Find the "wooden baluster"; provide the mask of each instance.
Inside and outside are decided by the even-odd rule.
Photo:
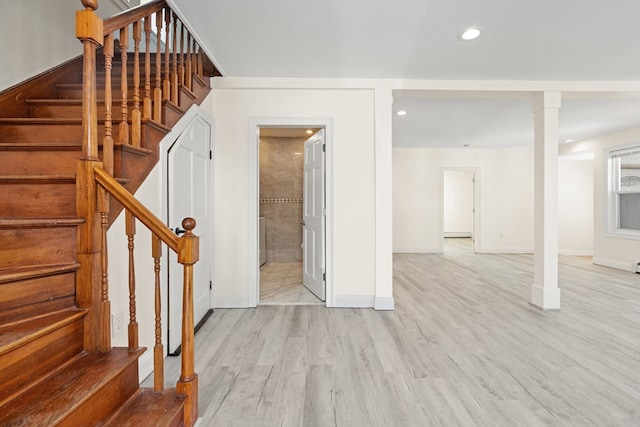
[[[186,232],[178,241],[178,262],[184,265],[184,274],[182,320],[182,344],[181,375],[176,387],[177,392],[187,397],[184,410],[184,426],[192,426],[198,418],[197,404],[198,400],[198,378],[194,369],[194,324],[193,301],[193,266],[199,259],[199,238],[191,232],[195,228],[196,222],[193,218],[185,218],[181,223]]]
[[[170,98],[171,89],[169,63],[170,65],[169,46],[169,36],[170,28],[171,12],[168,8],[164,10],[165,26],[165,44],[164,67],[163,94],[163,101],[171,99]]]
[[[203,54],[202,49],[199,45],[198,47],[197,64],[197,72],[198,76],[202,79],[204,78],[203,63]]]
[[[154,358],[154,391],[158,392],[164,390],[164,351],[162,341],[161,312],[161,290],[160,267],[160,259],[162,255],[162,250],[161,241],[156,234],[152,234],[152,254],[154,261],[155,285],[155,335]]]
[[[132,121],[131,142],[131,146],[140,147],[141,122],[140,99],[140,51],[139,47],[141,38],[141,26],[139,20],[133,23],[134,55],[133,93],[133,108],[131,116]]]
[[[162,9],[155,14],[156,20],[156,65],[155,84],[153,100],[153,120],[159,123],[162,123],[162,96],[161,55],[161,39],[163,19]]]
[[[121,120],[119,128],[119,141],[121,145],[125,145],[129,144],[128,108],[128,99],[127,62],[128,37],[128,27],[124,27],[120,30],[120,34],[121,64]]]
[[[177,56],[177,17],[174,12],[173,17],[172,47],[173,56],[172,54],[171,83],[171,94],[170,98],[172,103],[178,106],[178,81]]]
[[[192,89],[192,65],[191,46],[192,44],[191,35],[188,31],[187,36],[187,55],[185,75],[185,83],[186,87],[190,90]]]
[[[184,24],[180,21],[180,46],[179,69],[179,85],[184,87],[185,83],[185,66],[184,62],[185,58],[184,51],[184,42],[185,38],[184,29]]]
[[[151,19],[151,15],[148,15],[144,20],[145,44],[145,77],[144,86],[145,92],[143,102],[143,107],[142,118],[146,120],[150,119],[152,114],[151,109],[152,109],[151,96],[151,66],[150,51]]]
[[[197,44],[195,38],[193,40],[193,44],[192,63],[192,74],[196,74],[197,72]]]
[[[136,318],[136,288],[135,265],[134,249],[135,225],[135,217],[129,210],[125,210],[126,215],[125,219],[126,225],[126,232],[128,240],[129,266],[129,314],[128,337],[128,347],[130,351],[134,351],[139,347],[138,342],[138,326]]]
[[[104,89],[105,97],[104,101],[105,109],[105,135],[103,139],[103,160],[104,168],[109,174],[113,175],[114,171],[113,132],[112,119],[112,74],[114,50],[114,45],[113,34],[105,35],[103,52],[105,60],[105,85]]]
[[[100,299],[101,327],[99,352],[108,352],[111,348],[110,311],[108,272],[108,258],[107,237],[108,223],[109,201],[107,193],[102,187],[98,187],[97,198],[98,209],[100,217],[101,236],[100,240],[101,250],[101,286]]]

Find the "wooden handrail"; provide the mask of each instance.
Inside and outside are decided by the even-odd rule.
[[[160,0],[126,10],[110,18],[105,20],[103,25],[104,31],[104,36],[121,28],[145,17],[161,10],[168,5],[167,4],[166,0]]]
[[[179,238],[155,215],[147,208],[135,198],[105,170],[99,167],[95,167],[94,172],[96,181],[101,186],[136,217],[174,251],[178,252],[179,242]]]

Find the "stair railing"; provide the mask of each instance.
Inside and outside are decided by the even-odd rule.
[[[186,397],[184,426],[192,426],[197,419],[198,379],[194,369],[194,326],[193,303],[193,267],[199,257],[199,237],[192,233],[197,223],[193,218],[185,218],[182,222],[182,227],[187,231],[180,238],[175,234],[156,216],[135,198],[105,170],[97,164],[92,171],[100,189],[117,200],[125,209],[125,227],[128,240],[129,268],[129,306],[128,345],[130,351],[136,351],[138,347],[138,326],[136,316],[136,296],[134,246],[136,221],[142,222],[152,233],[152,253],[155,279],[154,296],[155,317],[154,322],[155,337],[154,356],[154,391],[164,390],[164,352],[161,333],[161,310],[160,259],[162,252],[162,244],[166,244],[168,248],[176,253],[178,262],[183,265],[183,285],[181,374],[176,386],[176,391]],[[101,237],[102,259],[106,261],[106,227],[102,227]],[[99,212],[102,217],[107,217],[108,205],[99,204]],[[106,297],[103,286],[101,295]]]
[[[94,103],[88,113],[96,115],[98,121],[104,124],[103,155],[105,170],[114,175],[113,146],[145,147],[142,124],[149,120],[166,126],[168,122],[167,109],[173,107],[189,107],[181,95],[183,91],[191,91],[194,79],[203,79],[207,76],[219,74],[191,32],[171,8],[165,0],[158,0],[123,12],[103,22],[93,13],[97,8],[97,0],[81,0],[85,10],[77,12],[77,36],[84,44],[85,78],[92,67],[94,78],[86,80],[104,100],[104,113],[97,115],[98,104]],[[97,157],[98,145],[97,133],[88,148]],[[98,46],[103,46],[102,55],[96,53]],[[97,69],[102,74],[100,79],[95,78]],[[92,32],[88,38],[85,30],[90,28]],[[118,127],[114,136],[114,123]]]
[[[182,222],[187,233],[180,239],[114,179],[114,146],[144,147],[142,123],[149,121],[167,125],[167,112],[172,106],[181,107],[181,93],[191,91],[193,81],[217,74],[214,66],[192,34],[164,0],[159,0],[124,12],[103,22],[95,13],[98,0],[80,0],[85,9],[76,12],[76,35],[83,45],[82,126],[82,153],[76,175],[77,215],[86,221],[79,227],[77,253],[80,266],[77,275],[76,301],[79,307],[88,309],[85,324],[85,350],[106,352],[111,349],[110,312],[106,232],[108,228],[109,195],[126,208],[126,230],[131,261],[129,282],[130,302],[129,348],[134,350],[138,347],[133,250],[136,221],[140,221],[151,230],[155,275],[156,341],[154,349],[154,388],[159,391],[163,388],[163,350],[161,336],[159,267],[162,241],[178,254],[178,262],[184,265],[182,341],[182,372],[175,390],[187,397],[184,424],[191,427],[197,419],[197,376],[194,371],[193,264],[198,260],[198,238],[193,233],[195,221],[188,218]],[[99,115],[98,92],[104,99],[103,113]],[[104,134],[99,141],[98,123],[104,124]],[[114,84],[119,87],[119,98],[113,99]],[[97,69],[104,69],[104,78],[97,79]],[[98,61],[98,50],[101,45],[103,61]],[[113,68],[119,67],[119,83]],[[100,141],[102,145],[102,162],[99,155]],[[133,58],[133,65],[129,66],[130,54]],[[114,133],[114,120],[119,128]],[[129,81],[132,75],[131,96]]]

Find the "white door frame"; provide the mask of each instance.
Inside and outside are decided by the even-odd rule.
[[[480,241],[481,237],[480,230],[480,174],[480,168],[474,167],[441,167],[440,172],[440,243],[439,252],[444,253],[444,192],[445,181],[444,176],[446,171],[473,171],[473,220],[472,249],[473,253],[479,253],[481,248]]]
[[[215,156],[215,120],[200,106],[193,104],[174,126],[171,131],[162,140],[159,147],[159,161],[161,169],[161,192],[160,196],[162,209],[160,217],[168,227],[172,226],[168,222],[169,211],[168,206],[168,193],[169,189],[168,174],[168,162],[169,152],[175,141],[195,117],[199,117],[210,126],[211,132],[210,138],[211,144],[211,151]],[[169,259],[168,248],[163,244],[161,263],[161,293],[162,315],[162,330],[163,342],[167,352],[168,334],[168,308]],[[209,272],[211,281],[213,281],[213,262],[215,258],[213,240],[213,235],[215,219],[214,214],[214,173],[212,160],[210,164],[209,187],[211,192],[210,199],[210,210],[211,214],[210,227],[210,257],[208,261],[210,266]],[[213,308],[213,290],[210,294],[210,307]],[[197,223],[194,232],[198,234]]]
[[[249,117],[249,185],[248,218],[248,246],[249,250],[248,259],[249,267],[247,285],[248,307],[257,307],[259,300],[259,207],[259,129],[263,127],[304,128],[313,127],[324,128],[326,148],[325,159],[325,201],[326,213],[325,246],[326,255],[325,262],[326,279],[325,283],[326,297],[326,307],[335,307],[335,298],[333,290],[333,190],[333,127],[331,118],[285,118],[263,117]]]

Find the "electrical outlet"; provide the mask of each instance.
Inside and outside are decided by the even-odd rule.
[[[112,330],[112,337],[114,338],[118,336],[123,332],[125,320],[124,319],[124,314],[122,310],[119,310],[114,313],[113,312],[111,316]]]

